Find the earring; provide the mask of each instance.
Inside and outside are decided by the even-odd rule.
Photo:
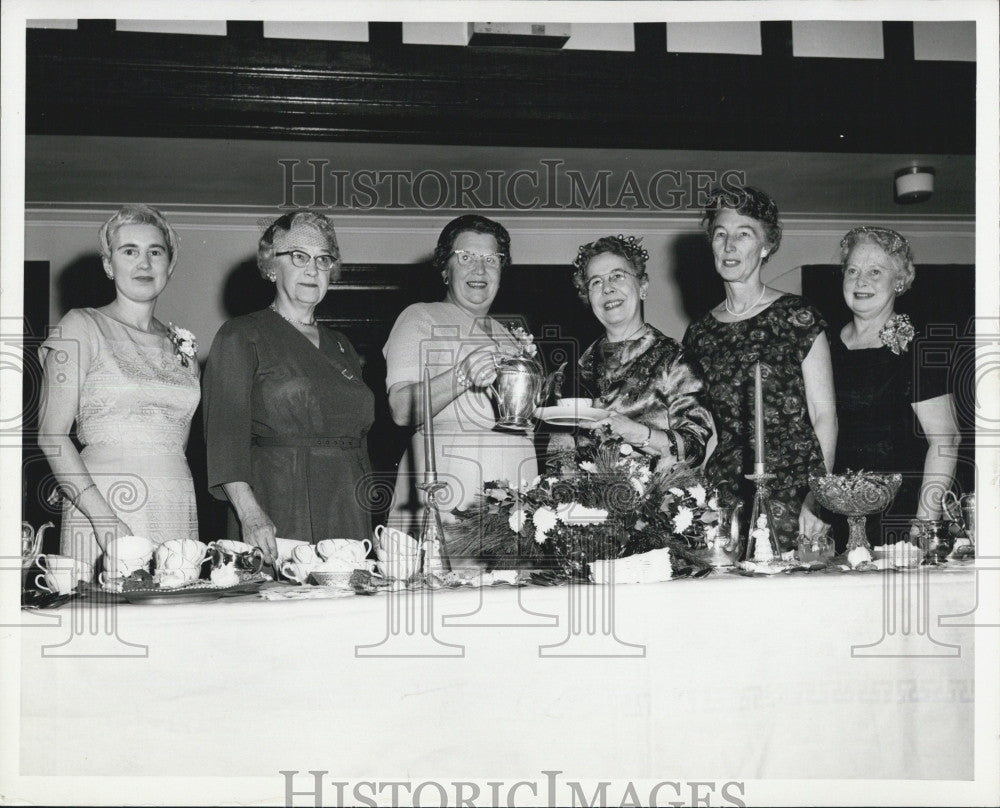
[[[895,291],[897,294],[902,293],[903,289],[903,285],[898,283],[895,287]]]
[[[109,280],[113,280],[114,278],[114,273],[111,271],[104,270],[106,275]]]
[[[641,292],[640,294],[640,298],[641,300],[645,300],[646,298],[646,292]]]
[[[276,275],[273,273],[269,273],[267,277],[269,281],[273,283],[274,282],[276,281]]]

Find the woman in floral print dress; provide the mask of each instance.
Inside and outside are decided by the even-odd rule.
[[[745,476],[754,470],[753,379],[755,363],[762,363],[766,471],[775,475],[770,491],[776,536],[785,551],[794,547],[797,534],[813,535],[828,529],[818,513],[808,486],[809,477],[832,470],[837,436],[837,420],[830,352],[821,314],[804,299],[766,286],[761,278],[761,266],[779,247],[781,234],[777,207],[767,194],[748,186],[740,191],[715,192],[702,220],[711,243],[716,269],[726,286],[725,300],[689,326],[683,342],[690,356],[699,363],[709,388],[709,406],[715,419],[719,443],[706,466],[706,474],[724,502],[742,502],[748,515],[755,487]]]

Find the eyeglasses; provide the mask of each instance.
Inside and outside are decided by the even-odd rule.
[[[605,274],[592,276],[586,283],[587,292],[593,292],[603,288],[605,282],[609,282],[613,286],[619,286],[623,284],[628,276],[634,278],[638,276],[624,270],[618,269]]]
[[[308,265],[313,260],[318,270],[323,271],[329,271],[337,264],[337,260],[334,256],[327,254],[322,254],[317,256],[313,256],[301,250],[292,250],[288,251],[275,252],[275,256],[289,256],[293,265],[300,268]]]
[[[489,254],[476,253],[464,250],[454,250],[452,253],[457,259],[460,266],[465,267],[470,266],[475,263],[480,263],[489,268],[495,269],[500,267],[505,256],[501,253],[487,253]]]

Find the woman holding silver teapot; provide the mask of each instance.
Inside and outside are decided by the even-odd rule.
[[[422,500],[416,489],[425,468],[424,435],[425,368],[429,372],[435,463],[439,477],[449,488],[437,497],[443,512],[470,504],[486,481],[534,479],[538,471],[532,436],[522,431],[494,431],[497,420],[487,389],[496,377],[501,359],[517,355],[523,350],[515,336],[489,314],[505,269],[511,262],[509,233],[500,223],[472,213],[448,222],[439,237],[433,259],[446,289],[444,300],[434,303],[417,303],[406,308],[397,319],[383,349],[387,364],[386,386],[393,419],[400,426],[418,427],[410,446],[399,464],[394,498],[388,522],[393,527],[416,536]]]

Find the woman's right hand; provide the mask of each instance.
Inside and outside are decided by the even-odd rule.
[[[243,541],[255,547],[260,548],[265,564],[272,564],[277,560],[276,527],[267,515],[263,513],[242,525]]]
[[[483,346],[471,352],[456,365],[456,372],[459,376],[469,380],[473,387],[485,387],[492,383],[497,375],[497,361],[508,352],[493,346]]]
[[[94,534],[102,553],[106,552],[108,544],[113,540],[121,537],[134,535],[130,526],[119,518],[115,518],[114,523],[109,524],[100,520],[92,520],[92,525],[94,529]]]

